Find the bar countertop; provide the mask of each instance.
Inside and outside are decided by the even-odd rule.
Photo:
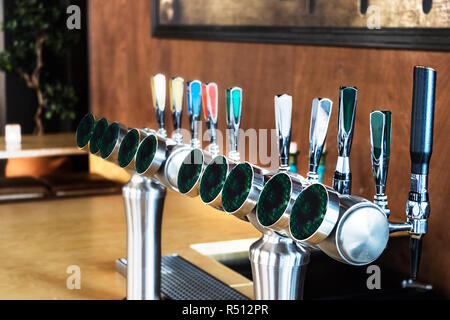
[[[121,196],[107,196],[0,205],[0,251],[3,257],[0,266],[0,299],[124,299],[126,295],[126,279],[115,270],[115,260],[126,256],[126,225],[123,201]],[[192,199],[168,191],[164,209],[162,237],[162,255],[178,254],[247,296],[252,297],[252,282],[216,261],[190,248],[191,244],[254,238],[259,237],[259,233],[248,223],[206,206],[198,199]],[[67,272],[69,266],[79,266],[81,273],[81,289],[69,290],[65,284],[71,274]]]

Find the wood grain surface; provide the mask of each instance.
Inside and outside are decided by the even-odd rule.
[[[21,145],[17,147],[12,148],[6,145],[4,137],[0,137],[0,159],[26,158],[33,157],[65,156],[70,155],[79,155],[86,154],[86,152],[79,149],[76,145],[75,141],[76,141],[74,133],[59,133],[55,134],[46,134],[41,136],[31,135],[23,135]]]
[[[424,65],[438,70],[434,144],[434,151],[431,162],[429,188],[432,208],[428,234],[424,241],[420,280],[429,282],[450,297],[450,252],[448,248],[450,223],[447,213],[449,194],[450,171],[447,167],[450,153],[448,138],[450,130],[447,124],[450,116],[447,104],[450,99],[450,53],[442,52],[411,51],[236,43],[157,39],[150,37],[149,0],[112,0],[108,1],[92,0],[90,4],[90,31],[91,87],[92,111],[97,115],[120,121],[132,127],[156,126],[149,85],[149,77],[159,72],[188,79],[198,79],[217,82],[221,91],[230,86],[241,86],[244,90],[242,129],[274,128],[273,95],[280,93],[291,93],[294,100],[292,140],[299,144],[300,152],[299,164],[301,173],[307,172],[307,155],[311,102],[314,97],[328,97],[335,102],[327,140],[328,154],[325,182],[330,184],[337,156],[336,143],[338,93],[341,85],[357,86],[359,91],[355,131],[351,159],[353,175],[353,193],[371,200],[375,191],[371,168],[369,134],[369,112],[375,109],[391,110],[393,114],[392,150],[387,190],[393,220],[405,220],[405,208],[409,187],[410,164],[409,151],[409,138],[411,111],[413,66]],[[409,265],[409,252],[401,252],[395,263],[397,268],[407,269]],[[219,113],[219,129],[225,130],[225,117]],[[224,112],[224,95],[219,98],[220,112]],[[183,120],[184,129],[189,127],[186,115]],[[168,127],[172,124],[167,113]]]
[[[126,256],[126,227],[123,200],[122,196],[107,196],[14,204],[0,205],[0,252],[2,252],[2,262],[0,266],[0,300],[9,299],[44,299],[48,300],[85,299],[123,299],[126,295],[126,280],[115,271],[115,259]],[[238,239],[257,238],[258,234],[249,224],[220,212],[204,207],[198,199],[181,199],[181,195],[169,191],[165,204],[162,231],[162,255],[179,254],[196,265],[247,296],[252,297],[252,283],[247,279],[214,260],[199,253],[190,248],[191,244],[205,243]],[[67,290],[66,282],[70,274],[66,273],[68,266],[79,266],[81,273],[81,290]],[[212,230],[212,225],[221,227]]]

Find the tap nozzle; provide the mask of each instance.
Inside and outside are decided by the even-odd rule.
[[[375,111],[370,114],[370,120],[371,154],[373,174],[375,182],[376,193],[374,197],[374,203],[380,206],[384,211],[388,218],[391,212],[387,206],[388,204],[386,192],[386,185],[388,170],[390,155],[391,131],[392,115],[390,111]]]

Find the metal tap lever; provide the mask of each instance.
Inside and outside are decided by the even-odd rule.
[[[194,148],[199,148],[201,145],[199,138],[199,126],[201,109],[202,99],[202,84],[199,80],[195,80],[187,83],[187,88],[186,92],[187,96],[187,106],[189,117],[190,122],[191,138],[191,146]]]
[[[350,154],[352,142],[356,110],[357,96],[357,88],[353,87],[341,87],[340,92],[339,110],[338,119],[338,134],[337,138],[338,142],[338,158],[335,172],[333,180],[333,188],[341,194],[351,194],[351,183],[352,181],[350,165]]]
[[[165,129],[164,114],[166,99],[166,77],[162,74],[157,74],[151,78],[151,85],[153,101],[153,104],[156,111],[156,116],[159,128],[158,132],[161,136],[166,137],[167,133]]]
[[[213,156],[219,155],[219,148],[217,144],[217,134],[218,112],[218,87],[216,83],[208,83],[205,87],[206,100],[204,97],[203,101],[207,103],[204,103],[204,108],[205,118],[208,124],[209,133],[210,137],[210,143],[209,150]]]
[[[430,212],[430,207],[428,195],[427,184],[430,158],[432,154],[434,118],[436,79],[436,71],[426,67],[416,66],[414,70],[413,91],[411,125],[410,153],[411,161],[411,179],[410,190],[406,208],[407,220],[411,225],[410,235],[411,265],[411,275],[414,280],[417,276],[419,268],[423,235],[427,233],[427,225]]]
[[[241,122],[242,110],[243,90],[238,87],[234,87],[226,89],[226,117],[227,127],[229,131],[230,148],[229,155],[230,159],[236,161],[240,161],[240,155],[238,151],[238,144],[240,124]]]
[[[179,77],[171,79],[170,85],[170,94],[171,108],[174,128],[174,132],[173,137],[177,144],[182,144],[183,140],[183,137],[181,133],[182,115],[183,100],[184,90],[184,79]]]
[[[374,198],[374,203],[380,206],[384,210],[387,217],[390,215],[390,211],[387,207],[388,203],[386,193],[386,182],[387,178],[390,155],[391,131],[391,125],[392,113],[389,111],[373,111],[370,116],[371,153],[373,174],[374,176],[376,191]]]
[[[287,94],[275,96],[275,109],[276,129],[278,137],[278,142],[280,165],[280,170],[289,170],[289,151],[291,135],[292,108],[292,96]]]
[[[309,171],[307,175],[309,180],[318,181],[319,177],[318,173],[317,173],[322,152],[327,134],[328,127],[333,104],[331,100],[326,98],[314,98],[312,106],[309,142],[310,143],[309,156]]]

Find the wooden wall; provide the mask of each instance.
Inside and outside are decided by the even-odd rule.
[[[393,220],[405,220],[405,205],[409,188],[409,139],[413,67],[418,64],[435,68],[438,73],[434,144],[429,185],[432,208],[428,234],[425,239],[421,272],[421,280],[430,282],[450,296],[450,252],[448,248],[450,221],[446,207],[449,199],[450,171],[447,167],[450,153],[448,138],[450,132],[447,122],[450,116],[448,105],[450,98],[450,53],[434,52],[259,44],[207,42],[198,41],[155,39],[150,36],[149,0],[90,0],[90,11],[91,104],[93,113],[113,119],[134,127],[156,126],[149,87],[149,76],[161,72],[167,75],[218,83],[221,89],[233,85],[243,87],[244,94],[243,128],[274,128],[273,95],[280,93],[291,93],[294,98],[293,123],[293,138],[300,146],[300,169],[304,174],[307,169],[307,153],[311,102],[314,97],[329,97],[337,104],[340,85],[355,85],[359,89],[355,132],[352,151],[351,164],[353,172],[353,193],[372,199],[374,190],[370,159],[369,128],[369,112],[374,109],[390,109],[393,113],[392,152],[387,189]],[[337,105],[335,104],[328,137],[328,158],[326,180],[330,185],[336,158]],[[406,268],[409,264],[409,252],[399,252],[396,262],[399,267]],[[221,113],[219,128],[224,129],[226,121]],[[188,129],[187,116],[183,119],[184,127]],[[220,113],[224,109],[222,96]]]

